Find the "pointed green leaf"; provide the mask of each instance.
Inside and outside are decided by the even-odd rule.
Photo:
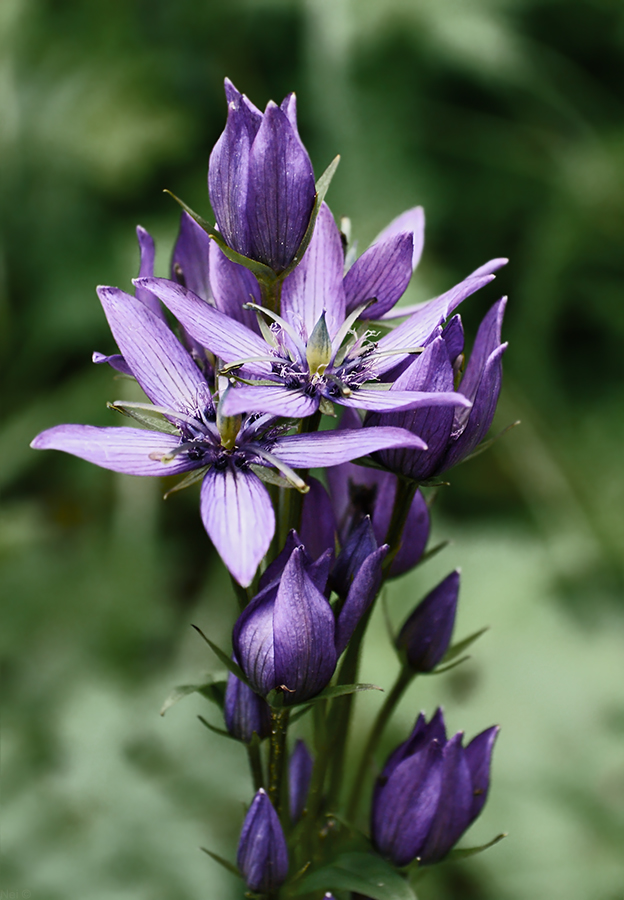
[[[164,716],[167,710],[180,700],[193,693],[201,693],[204,697],[217,705],[221,708],[223,708],[226,681],[221,679],[217,680],[210,677],[207,682],[200,684],[193,684],[176,686],[165,701],[160,711],[160,715]]]
[[[419,560],[418,565],[421,565],[426,562],[430,560],[452,543],[450,540],[444,540],[429,550],[424,553]]]
[[[445,859],[444,861],[460,861],[483,852],[498,843],[507,836],[507,833],[501,833],[489,842],[483,845],[475,847],[462,849],[462,848],[452,850]]]
[[[305,703],[314,703],[321,700],[333,699],[337,697],[364,691],[375,690],[384,692],[382,687],[373,684],[363,683],[357,684],[336,685],[327,687],[319,694]]]
[[[155,430],[179,436],[180,432],[163,414],[153,411],[149,404],[137,403],[122,401],[107,402],[107,407],[110,409],[132,418],[150,430]]]
[[[199,715],[197,717],[202,724],[209,730],[214,733],[220,736],[225,737],[232,740],[238,741],[238,739],[236,738],[227,731],[211,725],[203,716]]]
[[[217,645],[210,641],[198,626],[192,624],[192,626],[200,635],[227,669],[245,684],[249,686],[249,683],[241,668],[225,653]]]
[[[437,675],[442,674],[451,670],[462,664],[471,658],[469,655],[466,655],[445,666],[437,667],[432,670],[428,672],[420,673],[426,676]]]
[[[489,630],[489,626],[487,626],[470,635],[461,641],[452,645],[447,651],[441,662],[444,664],[449,662],[457,657],[462,653],[485,633]]]
[[[217,862],[231,873],[235,875],[240,878],[241,874],[237,867],[219,855],[207,849],[208,848],[201,847],[200,849],[210,857]]]
[[[346,890],[362,894],[371,900],[416,900],[416,896],[406,879],[381,858],[371,853],[350,852],[340,855],[332,864],[305,876],[298,885],[294,893],[300,895],[316,891]]]
[[[183,490],[203,480],[204,477],[210,466],[203,466],[188,473],[163,495],[163,499],[168,499],[170,495]]]
[[[511,423],[500,432],[491,438],[483,442],[470,454],[463,459],[457,464],[461,464],[469,461],[480,455],[491,447],[496,442],[501,438],[509,431],[521,424],[521,420],[516,420],[515,422]]]

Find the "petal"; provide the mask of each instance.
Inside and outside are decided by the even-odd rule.
[[[116,288],[108,287],[98,287],[97,291],[116,342],[128,366],[149,398],[157,405],[180,411],[192,411],[196,409],[198,395],[206,390],[206,382],[190,356],[164,322],[139,301]]]
[[[319,212],[311,241],[301,262],[283,282],[281,301],[281,314],[295,329],[298,334],[303,333],[305,341],[309,338],[322,313],[326,312],[326,322],[329,334],[333,338],[345,319],[345,294],[343,282],[344,255],[339,231],[327,204],[323,203]]]
[[[234,737],[246,743],[250,743],[255,732],[261,739],[269,736],[271,730],[270,709],[267,703],[247,685],[230,673],[228,677],[224,700],[224,717],[227,730]]]
[[[385,451],[379,454],[379,461],[394,472],[421,481],[428,479],[436,469],[447,447],[451,432],[454,413],[451,407],[431,407],[381,415],[375,412],[367,417],[364,431],[370,426],[378,427],[382,422],[405,428],[411,432],[419,434],[428,445],[427,452],[409,449]],[[435,340],[405,371],[396,381],[390,393],[395,389],[428,390],[447,392],[453,388],[453,373],[444,341],[441,337]]]
[[[210,154],[208,181],[210,200],[219,229],[228,245],[243,255],[249,256],[250,245],[249,224],[246,211],[248,194],[250,148],[254,137],[254,117],[240,94],[228,100],[228,114],[226,127]]]
[[[259,286],[256,278],[248,269],[228,259],[215,241],[210,241],[210,279],[216,307],[226,315],[256,332],[258,328],[256,314],[251,310],[243,309],[243,305],[250,302],[261,305],[261,296]]]
[[[423,864],[435,863],[444,857],[459,839],[470,823],[470,813],[473,799],[471,778],[464,748],[461,743],[463,734],[459,733],[448,741],[443,751],[442,780],[442,787],[436,813],[425,843],[419,855]]]
[[[333,612],[327,600],[314,584],[305,570],[303,548],[296,548],[285,566],[277,593],[273,614],[273,625],[275,656],[275,677],[277,685],[284,685],[287,690],[284,696],[285,702],[303,702],[320,692],[330,681],[335,669],[337,659],[334,644],[335,626]]]
[[[356,574],[366,558],[377,550],[378,546],[371,523],[370,516],[365,516],[359,524],[350,533],[336,561],[331,574],[332,589],[341,597],[346,597]]]
[[[265,791],[260,789],[254,799],[245,819],[237,852],[237,863],[249,890],[263,894],[271,893],[283,883],[288,873],[288,854],[285,837],[278,817]]]
[[[417,672],[429,672],[435,668],[442,659],[449,646],[455,622],[460,582],[460,573],[456,570],[449,575],[424,598],[410,615],[402,627],[396,640],[397,649],[405,650],[409,664]]]
[[[268,549],[275,530],[275,516],[268,493],[260,480],[254,473],[233,467],[220,471],[212,468],[203,480],[201,492],[201,513],[205,529],[230,572],[243,587],[247,587],[252,581],[257,568]]]
[[[108,356],[98,352],[94,351],[92,355],[92,359],[93,363],[98,364],[108,363],[113,369],[129,376],[134,377],[129,367],[121,354],[113,354]]]
[[[487,262],[473,271],[469,277],[478,277],[478,276],[491,274],[508,264],[509,260],[506,258],[496,258]]]
[[[249,386],[234,387],[228,391],[223,403],[223,410],[225,415],[232,416],[247,412],[262,412],[284,417],[300,418],[312,415],[319,407],[319,398],[310,397],[302,391],[289,389],[281,385],[259,385],[255,387]]]
[[[437,809],[442,787],[442,751],[437,741],[432,741],[424,748],[398,765],[383,788],[376,793],[373,809],[371,828],[373,842],[382,854],[387,857],[397,866],[405,866],[418,856],[430,829]]]
[[[249,154],[249,191],[246,203],[246,213],[249,225],[251,255],[280,273],[288,266],[300,245],[310,220],[316,194],[313,170],[308,154],[287,115],[271,101],[268,105]]]
[[[466,756],[471,775],[473,794],[470,816],[470,820],[474,821],[481,811],[486,801],[489,789],[490,777],[491,757],[495,741],[500,730],[498,726],[494,726],[477,735],[466,747]]]
[[[254,690],[263,697],[276,687],[274,651],[273,611],[277,587],[276,583],[261,591],[249,604],[241,614],[234,626],[232,642],[235,656]]]
[[[33,449],[50,449],[61,450],[110,470],[133,475],[150,476],[166,476],[181,473],[198,467],[201,463],[191,462],[185,454],[180,454],[167,464],[156,458],[176,449],[181,440],[178,436],[154,431],[124,427],[99,427],[76,424],[65,424],[56,426],[41,433],[31,442]]]
[[[206,302],[212,299],[209,272],[209,256],[210,246],[214,243],[204,229],[184,210],[181,215],[179,232],[172,256],[171,265],[171,280],[182,285]],[[149,276],[153,277],[154,272],[141,272],[141,276],[145,277]]]
[[[360,319],[378,318],[393,307],[406,290],[412,275],[412,262],[413,238],[411,233],[401,233],[388,238],[369,247],[347,272],[344,282],[346,301],[346,312],[349,313],[363,303],[372,299],[376,300],[361,314]]]
[[[334,551],[336,527],[331,500],[323,484],[315,478],[309,476],[306,480],[310,490],[303,498],[301,521],[299,532],[303,543],[313,559],[318,559],[326,550]]]
[[[360,620],[375,598],[381,585],[382,571],[382,563],[388,551],[388,545],[384,545],[365,558],[355,575],[343,607],[340,613],[336,627],[336,650],[338,657],[343,652],[352,636]]]
[[[271,452],[292,467],[297,468],[329,467],[340,464],[382,449],[393,447],[406,447],[421,450],[426,446],[422,440],[401,428],[387,427],[378,427],[369,429],[338,430],[330,432],[322,432],[289,436],[278,438]]]
[[[428,540],[430,527],[428,506],[421,492],[417,491],[411,505],[403,531],[401,547],[393,560],[387,577],[395,578],[408,571],[418,563],[425,549]],[[372,515],[373,528],[379,545],[385,541],[391,518],[396,494],[397,478],[390,473],[376,472],[380,477]],[[366,472],[362,467],[358,467],[361,471]]]
[[[139,277],[146,277],[153,276],[154,272],[155,248],[153,239],[146,229],[138,225],[136,231],[140,252],[140,262]],[[150,292],[143,289],[136,289],[136,298],[145,305],[156,315],[164,321],[164,314],[161,306],[157,298]]]
[[[289,793],[290,819],[293,824],[297,822],[304,811],[309,789],[313,766],[313,759],[303,740],[298,739],[290,758],[288,774],[289,774]]]
[[[393,220],[375,239],[375,244],[403,232],[411,232],[413,236],[412,267],[415,270],[420,260],[424,244],[424,238],[425,218],[423,206],[417,206],[406,211]]]
[[[282,572],[292,553],[295,548],[302,546],[302,542],[297,532],[292,528],[288,534],[283,548],[271,563],[267,567],[259,579],[259,588],[262,590],[281,577]],[[309,563],[312,561],[308,558],[305,562]]]
[[[454,408],[458,406],[469,408],[470,402],[463,393],[451,391],[443,391],[395,390],[394,386],[389,390],[380,390],[361,388],[353,391],[350,397],[331,398],[338,404],[356,409],[361,409],[383,413],[398,410],[412,410],[433,407],[449,407]]]
[[[464,332],[461,317],[457,315],[450,319],[443,331],[442,336],[446,344],[449,358],[452,364],[463,351],[464,347]]]
[[[246,126],[249,130],[251,137],[255,137],[262,121],[262,112],[249,99],[246,95],[241,93],[233,84],[227,76],[224,80],[224,87],[227,102],[239,106],[245,118]]]
[[[446,743],[446,732],[442,709],[438,707],[428,724],[422,711],[418,716],[414,728],[408,739],[396,748],[388,758],[382,772],[382,778],[388,779],[400,762],[418,752],[432,741],[436,741],[443,748]]]
[[[227,363],[258,356],[265,357],[270,354],[270,346],[251,330],[213,307],[180,285],[166,279],[148,279],[145,283],[165,304],[193,338]],[[271,362],[259,363],[245,364],[248,371],[263,374],[271,371]]]
[[[423,346],[436,327],[443,323],[462,301],[492,280],[494,275],[476,277],[469,277],[445,293],[425,304],[404,322],[379,341],[378,347],[380,351],[396,351],[395,354],[380,357],[375,366],[377,374],[388,371],[409,354],[399,352],[405,348]]]

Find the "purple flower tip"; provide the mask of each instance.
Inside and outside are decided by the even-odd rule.
[[[278,817],[265,791],[261,788],[257,793],[246,816],[240,838],[237,856],[237,863],[249,890],[261,893],[267,893],[276,889],[284,882],[288,873],[288,855],[285,837]]]
[[[431,672],[444,657],[450,642],[455,620],[460,582],[460,571],[455,570],[427,595],[406,620],[397,638],[397,648],[404,650],[410,667],[418,672]]]

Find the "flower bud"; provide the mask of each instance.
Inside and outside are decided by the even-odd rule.
[[[306,746],[302,740],[298,740],[292,753],[289,766],[289,804],[291,823],[297,822],[304,810],[307,799],[313,767],[313,759]]]
[[[237,863],[249,890],[260,893],[265,893],[275,890],[284,882],[288,873],[288,855],[285,837],[278,817],[267,794],[262,788],[257,793],[246,816],[240,838],[237,856]]]
[[[402,627],[396,641],[397,649],[405,651],[408,664],[415,672],[430,672],[435,668],[445,655],[451,639],[456,613],[460,580],[460,574],[457,569],[448,576],[424,598],[408,618]]]
[[[262,740],[270,735],[271,728],[270,711],[267,703],[250,688],[230,672],[228,679],[225,695],[224,708],[224,717],[227,730],[232,736],[249,745],[255,732]]]

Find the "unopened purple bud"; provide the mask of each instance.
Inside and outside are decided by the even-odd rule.
[[[257,793],[250,807],[244,822],[237,853],[237,863],[249,890],[261,893],[265,893],[275,890],[285,881],[288,873],[288,855],[285,837],[278,817],[267,794],[262,788]]]
[[[357,528],[352,532],[337,559],[331,574],[331,586],[342,597],[347,595],[355,577],[367,557],[374,553],[378,548],[370,517],[366,516]]]
[[[457,569],[448,576],[424,598],[405,622],[396,640],[397,648],[405,651],[409,666],[417,672],[430,672],[435,668],[445,655],[451,639],[456,613],[460,580],[460,574]]]
[[[307,799],[313,767],[313,759],[303,740],[298,740],[291,755],[289,767],[289,805],[291,822],[294,823],[298,821],[304,811]]]
[[[225,723],[228,731],[232,736],[243,742],[249,744],[252,740],[255,732],[260,739],[268,737],[271,731],[270,711],[267,703],[250,688],[233,675],[229,674],[225,695],[224,712]]]

